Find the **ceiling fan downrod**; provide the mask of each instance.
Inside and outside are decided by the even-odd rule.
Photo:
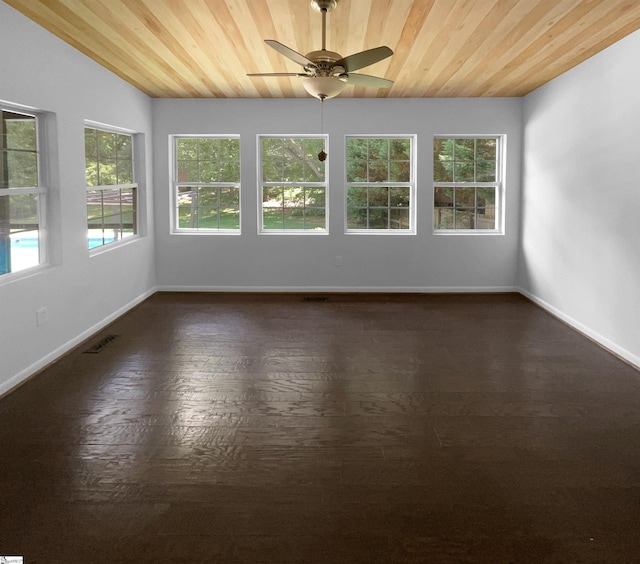
[[[337,5],[337,0],[311,0],[311,5],[313,9],[321,13],[322,17],[322,51],[326,51],[326,16],[328,12],[333,10]]]

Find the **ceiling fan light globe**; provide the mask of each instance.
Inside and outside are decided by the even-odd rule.
[[[310,95],[322,100],[334,97],[341,93],[346,86],[346,83],[342,80],[332,77],[312,77],[303,81],[303,85],[305,89]]]

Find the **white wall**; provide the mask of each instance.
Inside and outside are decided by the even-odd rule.
[[[324,104],[324,132],[329,135],[329,235],[257,235],[258,201],[256,147],[258,134],[316,134],[321,132],[320,102],[310,98],[290,100],[154,100],[154,171],[156,182],[157,269],[159,287],[170,289],[235,290],[403,291],[508,290],[515,288],[518,249],[521,142],[521,99],[331,99]],[[432,143],[434,134],[507,134],[506,227],[505,236],[435,236],[432,232],[433,191],[432,186]],[[344,234],[344,143],[346,134],[417,134],[417,236]],[[192,235],[171,235],[169,231],[170,198],[168,150],[170,134],[205,134],[241,134],[242,211],[241,224],[242,236]],[[343,266],[336,266],[335,256],[343,256]]]
[[[0,393],[4,392],[144,297],[155,285],[151,187],[151,104],[147,97],[0,1],[0,100],[50,112],[47,120],[50,169],[49,174],[50,193],[47,236],[49,240],[51,265],[37,270],[28,276],[13,274],[0,277]],[[86,218],[83,127],[85,119],[138,131],[145,135],[145,169],[146,185],[141,191],[141,224],[149,233],[121,247],[90,257],[86,247]],[[37,328],[35,311],[42,307],[48,308],[48,322]]]
[[[522,227],[522,247],[519,276],[520,284],[525,292],[539,303],[640,367],[640,75],[637,71],[640,54],[640,32],[636,32],[526,97],[524,101],[524,145]]]

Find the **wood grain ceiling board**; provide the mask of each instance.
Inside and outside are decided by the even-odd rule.
[[[327,48],[344,56],[385,44],[395,51],[393,56],[358,72],[396,81],[391,90],[348,86],[340,97],[490,97],[523,96],[640,28],[640,0],[339,0],[337,8],[328,14]],[[177,98],[277,98],[308,97],[299,77],[262,78],[245,76],[248,72],[301,72],[301,68],[265,44],[263,39],[274,39],[303,54],[321,49],[321,15],[311,8],[309,0],[4,0],[9,5],[150,96]]]

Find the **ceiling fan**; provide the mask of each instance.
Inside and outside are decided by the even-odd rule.
[[[303,67],[304,72],[298,73],[253,73],[246,76],[274,77],[291,76],[304,78],[303,85],[309,94],[323,101],[327,98],[331,98],[339,94],[347,84],[376,88],[388,88],[393,85],[393,81],[378,77],[354,73],[355,71],[378,62],[392,55],[393,51],[388,46],[382,46],[343,57],[338,53],[326,50],[326,15],[336,7],[338,0],[311,0],[311,7],[322,14],[322,50],[313,51],[303,55],[279,42],[274,40],[264,40],[268,45],[280,53]]]

